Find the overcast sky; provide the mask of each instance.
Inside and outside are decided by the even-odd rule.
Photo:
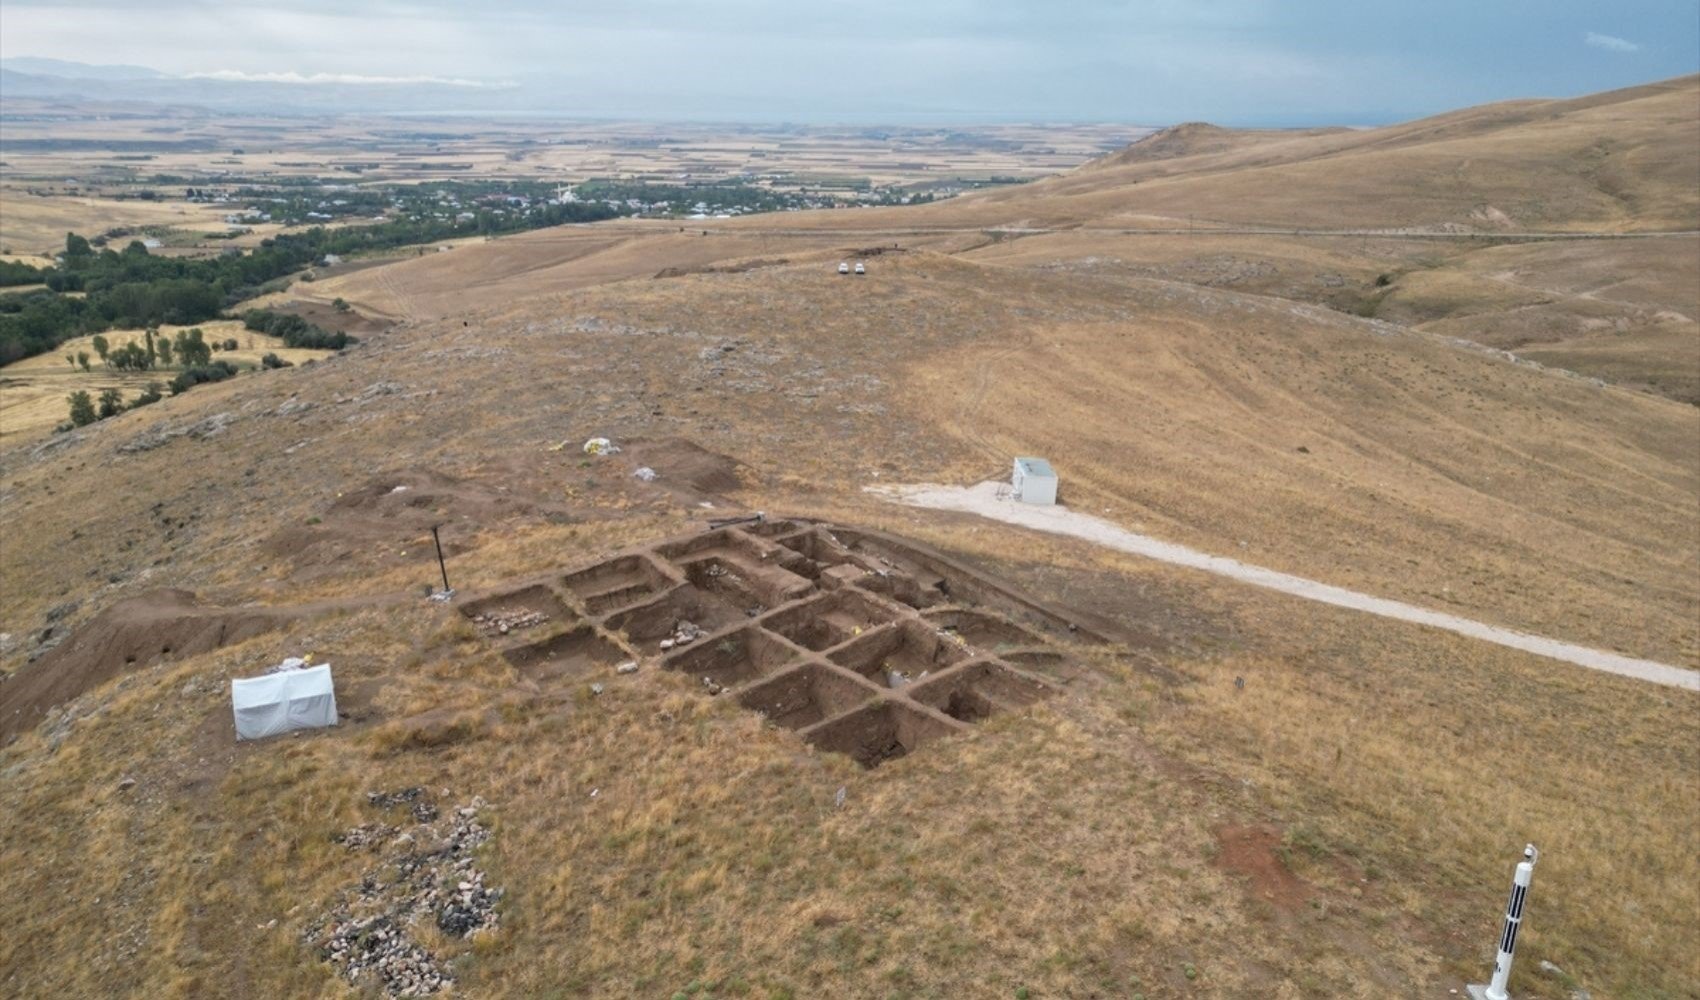
[[[507,94],[567,115],[884,120],[1102,120],[1154,125],[1199,118],[1230,124],[1377,123],[1507,97],[1577,95],[1700,70],[1700,0],[900,0],[818,3],[795,0],[585,0],[462,3],[445,0],[130,0],[5,0],[0,5],[0,54],[141,65],[172,73],[284,80],[430,77]]]

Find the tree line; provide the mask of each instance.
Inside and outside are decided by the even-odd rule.
[[[328,331],[294,314],[276,312],[264,309],[250,309],[243,313],[243,322],[246,329],[281,338],[286,347],[328,350],[340,350],[352,343],[358,343],[357,339],[342,331]]]
[[[229,361],[221,360],[184,368],[169,382],[162,387],[160,382],[150,381],[131,403],[125,404],[120,390],[113,388],[102,389],[97,399],[85,390],[78,390],[68,396],[70,424],[77,428],[114,416],[127,410],[139,408],[160,401],[166,389],[173,395],[178,395],[198,384],[225,380],[238,374],[240,369]]]
[[[82,390],[69,394],[70,426],[80,427],[160,400],[165,389],[175,396],[198,384],[219,381],[235,376],[242,369],[228,360],[212,360],[215,350],[233,351],[239,347],[235,338],[209,342],[200,327],[178,331],[174,337],[166,337],[150,326],[142,339],[113,347],[104,335],[96,334],[90,342],[99,360],[110,369],[131,372],[151,371],[177,364],[182,367],[168,383],[150,382],[135,399],[126,405],[118,388],[107,388],[97,398]],[[340,350],[358,341],[346,333],[327,331],[295,315],[254,308],[243,315],[245,328],[282,338],[288,347]],[[269,351],[261,358],[260,367],[265,370],[292,367],[292,363]],[[80,351],[66,354],[67,364],[92,372],[90,353]]]
[[[210,363],[213,350],[218,347],[228,350],[236,350],[235,340],[229,338],[221,344],[207,342],[200,327],[179,331],[174,338],[163,337],[155,328],[148,327],[141,342],[133,341],[114,348],[104,336],[97,334],[91,340],[91,345],[102,363],[109,368],[120,371],[147,371],[159,367],[168,367],[175,363],[188,367]],[[67,362],[89,371],[87,351],[74,355],[66,354]]]
[[[547,205],[532,212],[466,220],[421,218],[330,229],[319,227],[269,238],[250,253],[197,258],[155,256],[138,240],[121,250],[97,249],[83,236],[67,233],[65,251],[53,267],[35,268],[21,264],[0,269],[0,279],[9,284],[46,284],[46,289],[0,296],[0,365],[55,349],[67,339],[119,327],[192,324],[207,321],[260,292],[261,286],[306,268],[330,253],[343,256],[484,233],[496,233],[615,217],[619,213],[602,204]]]

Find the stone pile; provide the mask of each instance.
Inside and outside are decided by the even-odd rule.
[[[443,816],[421,787],[390,792],[369,792],[367,801],[377,809],[405,808],[413,822],[409,830],[375,821],[354,828],[334,838],[352,849],[362,847],[385,852],[383,861],[363,874],[358,884],[344,891],[336,903],[303,931],[303,939],[351,985],[375,984],[390,997],[423,997],[450,987],[456,981],[450,964],[419,943],[416,929],[426,920],[451,939],[464,939],[498,926],[497,904],[505,891],[489,886],[472,853],[489,839],[490,831],[477,820],[484,803],[481,797]]]
[[[676,624],[672,635],[659,641],[659,648],[664,651],[687,645],[707,635],[707,631],[694,623],[687,620],[681,620]]]
[[[549,621],[549,616],[539,611],[516,608],[483,612],[474,616],[472,620],[474,624],[488,635],[504,635],[510,632],[539,625]]]

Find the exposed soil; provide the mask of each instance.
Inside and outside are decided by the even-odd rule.
[[[611,666],[628,658],[623,649],[588,626],[579,626],[571,631],[528,645],[509,650],[504,655],[526,678],[538,681],[550,681],[566,677],[584,676],[599,667]]]
[[[186,657],[206,652],[265,633],[300,615],[299,610],[256,607],[224,608],[202,606],[191,591],[171,589],[150,592],[120,602],[100,612],[66,640],[0,686],[0,744],[35,726],[53,706],[65,703],[123,673],[138,670],[169,656]]]
[[[710,497],[735,491],[743,487],[742,476],[749,475],[749,471],[732,458],[706,449],[686,439],[667,438],[652,441],[636,440],[621,442],[622,453],[633,470],[647,466],[656,472],[656,485]]]
[[[868,768],[908,754],[927,742],[959,732],[1000,712],[1017,710],[1056,693],[1074,675],[1067,649],[992,610],[1006,609],[1068,641],[1103,642],[1071,618],[930,550],[881,533],[793,520],[714,529],[617,554],[591,566],[463,598],[458,607],[530,682],[547,688],[591,675],[630,657],[660,656],[661,668],[690,676],[711,696],[724,693],[823,750],[847,754]],[[522,639],[489,626],[493,609],[503,614],[549,614]],[[909,595],[909,601],[891,599],[880,591]]]
[[[757,259],[722,265],[710,265],[694,267],[669,267],[661,269],[653,277],[657,279],[680,277],[692,274],[712,274],[716,273],[731,274],[742,273],[763,268],[784,266],[790,263],[789,258],[775,258],[773,259]]]
[[[479,482],[458,479],[432,470],[415,468],[381,475],[339,495],[324,513],[305,523],[282,528],[266,541],[269,554],[290,561],[297,581],[338,572],[345,564],[401,561],[428,564],[437,558],[429,535],[432,525],[470,525],[479,530],[513,519],[536,516],[550,509],[533,501]],[[463,529],[443,532],[444,555],[455,556],[471,549],[471,532]]]
[[[1247,877],[1247,890],[1253,897],[1267,902],[1281,911],[1291,912],[1302,906],[1316,894],[1313,888],[1289,870],[1277,851],[1283,841],[1280,830],[1272,825],[1224,826],[1215,830],[1219,845],[1216,864],[1224,870]]]

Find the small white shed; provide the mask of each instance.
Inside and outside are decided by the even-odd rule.
[[[334,726],[337,721],[337,712],[330,664],[324,664],[304,669],[288,670],[259,677],[232,680],[232,701],[238,740],[259,739],[299,729]]]
[[[1057,476],[1049,463],[1044,458],[1030,457],[1016,457],[1014,461],[1012,477],[1012,493],[1015,499],[1022,502],[1047,505],[1056,504]]]

